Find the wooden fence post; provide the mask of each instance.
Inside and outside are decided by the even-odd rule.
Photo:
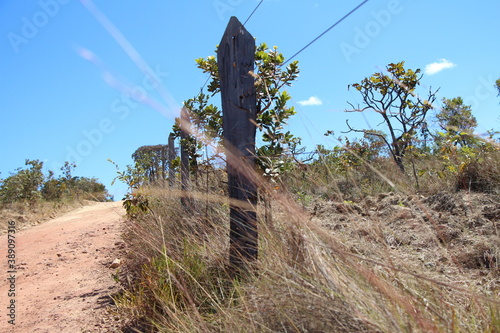
[[[169,183],[169,188],[173,188],[174,184],[175,176],[173,165],[173,161],[175,158],[175,151],[174,142],[175,138],[173,133],[169,133],[168,146],[168,161],[169,177],[168,175]]]
[[[253,73],[254,69],[255,45],[255,40],[236,17],[231,17],[218,48],[217,58],[219,71],[223,116],[224,139],[227,162],[227,166],[230,202],[230,266],[239,274],[248,271],[248,264],[253,262],[257,259],[258,251],[258,238],[256,208],[256,197],[257,189],[253,172],[255,168],[256,98]]]
[[[166,178],[167,160],[167,152],[168,146],[162,145],[161,148],[161,155],[162,173],[162,187],[164,187],[166,182]]]
[[[189,188],[189,159],[187,147],[187,142],[186,142],[189,137],[189,133],[190,121],[187,110],[184,106],[181,110],[181,118],[180,127],[181,131],[180,135],[181,143],[180,145],[181,149],[181,189],[182,191],[181,202],[183,206],[187,206],[188,201],[187,195]]]

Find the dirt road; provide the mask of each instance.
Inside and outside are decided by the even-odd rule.
[[[98,203],[83,207],[40,225],[24,230],[9,233],[0,237],[1,268],[0,301],[0,332],[112,332],[116,329],[110,321],[106,309],[111,303],[110,295],[119,290],[112,276],[116,270],[109,267],[118,256],[123,245],[120,236],[124,212],[120,201],[111,203]],[[9,266],[9,260],[15,260],[15,268]],[[15,226],[11,226],[11,230],[15,230]]]

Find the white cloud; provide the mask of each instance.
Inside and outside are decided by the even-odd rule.
[[[456,66],[457,65],[445,59],[441,59],[437,62],[434,62],[425,66],[425,73],[428,75],[433,75],[445,69],[452,68]]]
[[[316,96],[312,96],[307,100],[300,101],[297,103],[303,106],[321,105],[323,104],[321,100],[317,97]]]

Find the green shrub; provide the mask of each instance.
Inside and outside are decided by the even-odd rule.
[[[24,164],[30,168],[24,169],[18,168],[16,173],[4,179],[0,187],[0,201],[4,203],[11,203],[17,201],[27,201],[32,203],[41,198],[40,190],[44,180],[44,176],[42,170],[43,162],[36,160],[28,160],[28,158]]]

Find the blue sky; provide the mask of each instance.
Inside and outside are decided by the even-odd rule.
[[[196,95],[207,77],[196,68],[195,58],[212,56],[231,15],[237,16],[243,23],[259,2],[255,0],[116,1],[42,0],[0,1],[0,107],[2,118],[0,128],[3,138],[0,148],[0,177],[6,177],[28,158],[44,160],[46,168],[57,172],[66,159],[78,163],[74,175],[99,178],[119,200],[126,189],[124,184],[109,185],[115,174],[114,166],[106,160],[111,159],[123,167],[132,162],[130,155],[140,146],[165,143],[181,102]],[[407,68],[419,68],[426,72],[422,81],[422,95],[429,87],[440,88],[439,99],[461,96],[472,107],[479,124],[478,133],[500,128],[500,99],[493,87],[494,81],[500,77],[499,2],[490,0],[464,1],[369,0],[357,11],[297,56],[301,70],[298,80],[289,90],[298,113],[290,122],[290,130],[301,138],[309,151],[318,143],[331,147],[338,143],[322,134],[331,129],[339,135],[346,129],[345,118],[358,127],[374,127],[379,123],[377,115],[346,113],[347,101],[357,104],[362,101],[354,90],[347,91],[347,85],[361,80],[391,63],[404,60]],[[301,0],[265,0],[245,26],[258,41],[277,46],[286,58],[293,54],[363,1]],[[145,79],[141,66],[149,66],[161,83],[161,89]],[[127,96],[126,89],[131,89],[156,104],[138,102]]]

